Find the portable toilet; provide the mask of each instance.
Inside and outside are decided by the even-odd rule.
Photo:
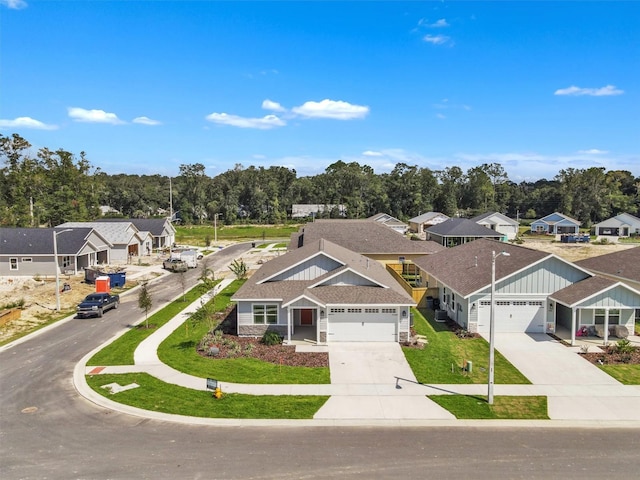
[[[96,289],[96,293],[108,293],[110,290],[110,277],[108,276],[98,276],[95,280]]]

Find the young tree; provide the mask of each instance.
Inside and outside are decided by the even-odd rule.
[[[138,304],[139,308],[145,312],[145,320],[146,328],[149,329],[148,320],[148,313],[152,306],[152,298],[150,293],[147,287],[147,283],[142,283],[138,296]]]
[[[246,278],[248,269],[246,263],[241,259],[235,259],[229,267],[229,268],[235,275],[237,279],[242,279]]]

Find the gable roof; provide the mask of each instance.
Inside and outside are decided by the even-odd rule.
[[[413,241],[399,235],[394,231],[381,223],[369,220],[340,220],[334,219],[330,220],[322,219],[305,225],[300,232],[291,236],[290,248],[294,249],[303,245],[316,242],[322,238],[350,250],[364,255],[381,254],[392,254],[396,255],[411,254],[431,254],[446,249],[434,241]]]
[[[413,300],[386,270],[386,268],[379,263],[331,242],[321,239],[268,261],[233,295],[232,300],[264,300],[281,301],[286,304],[302,297],[324,304],[356,303],[363,304],[416,304]],[[340,264],[335,269],[306,280],[289,280],[269,281],[285,272],[318,255],[329,257]],[[347,271],[351,272],[363,279],[364,282],[375,286],[361,285],[335,285],[323,284],[327,280]]]
[[[594,276],[575,283],[553,293],[550,298],[563,304],[570,307],[575,305],[595,295],[611,288],[617,285],[623,285],[618,282],[606,278],[601,276]]]
[[[447,237],[466,237],[468,236],[477,237],[503,238],[503,234],[490,229],[471,220],[462,218],[453,218],[428,228],[425,232]]]
[[[143,219],[133,218],[129,219],[121,218],[114,218],[112,219],[100,219],[97,221],[102,223],[125,222],[131,223],[140,231],[146,231],[157,237],[165,234],[165,228],[175,233],[175,228],[167,218],[151,219]]]
[[[504,222],[515,226],[519,225],[517,221],[510,218],[498,212],[488,212],[476,216],[470,219],[477,223],[482,221],[491,217],[497,217]]]
[[[630,214],[626,213],[622,213],[615,216],[595,224],[594,227],[610,227],[626,225],[633,226],[637,227],[640,226],[640,219]]]
[[[56,239],[57,249],[59,255],[77,255],[87,243],[87,239],[91,233],[93,229],[89,228],[78,228],[63,232],[64,228],[0,228],[0,255],[53,255],[54,251],[53,239],[53,235],[54,230],[58,232]]]
[[[438,212],[427,212],[412,218],[409,221],[413,223],[425,223],[438,217],[443,217],[446,219],[450,218],[448,216],[442,213]]]
[[[129,221],[125,221],[123,222],[67,222],[57,227],[58,228],[92,228],[98,232],[113,245],[122,244],[128,244],[134,236],[138,236],[139,230]]]
[[[394,226],[399,227],[403,227],[408,228],[407,223],[403,222],[395,217],[385,213],[379,213],[368,218],[368,220],[376,221],[393,228]]]
[[[549,224],[554,224],[560,221],[566,220],[579,226],[581,222],[561,213],[557,212],[552,213],[535,221],[531,223],[542,222]],[[562,220],[553,220],[550,218],[555,216],[560,217]]]
[[[636,282],[640,282],[640,246],[623,250],[578,261],[575,264],[587,270]]]
[[[548,253],[520,246],[488,239],[480,239],[457,246],[435,254],[418,258],[413,261],[416,265],[443,284],[453,289],[465,297],[491,285],[491,277],[492,251],[509,253],[511,255],[501,257],[496,263],[496,280],[498,281],[507,277],[547,258],[556,257]]]

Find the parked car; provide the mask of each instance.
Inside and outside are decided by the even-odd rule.
[[[105,312],[111,309],[117,309],[119,305],[119,295],[112,295],[109,293],[94,293],[87,296],[77,307],[77,315],[79,318],[91,316],[95,316],[102,317]]]
[[[189,269],[187,263],[182,260],[178,258],[169,258],[163,262],[163,268],[168,270],[172,272],[185,272]]]

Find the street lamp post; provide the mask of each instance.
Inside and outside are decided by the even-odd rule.
[[[215,213],[214,216],[214,243],[217,247],[217,221],[219,213]]]
[[[62,233],[66,232],[71,231],[71,229],[67,229],[56,232],[54,228],[53,233],[53,240],[54,260],[55,276],[56,298],[56,311],[60,311],[60,297],[59,274],[58,252],[57,247],[57,236]]]
[[[490,308],[490,326],[489,349],[489,361],[488,384],[488,404],[493,406],[494,400],[494,374],[495,352],[495,348],[494,344],[495,340],[495,277],[496,276],[495,271],[496,258],[501,255],[510,256],[508,252],[503,251],[496,254],[496,252],[492,251],[491,279]]]

